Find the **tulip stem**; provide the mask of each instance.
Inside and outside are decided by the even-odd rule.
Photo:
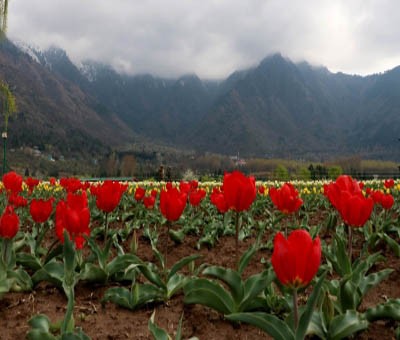
[[[47,221],[47,223],[45,222],[42,226],[42,228],[41,228],[38,226],[37,230],[40,230],[40,232],[37,239],[35,246],[35,250],[34,251],[35,255],[39,255],[37,253],[40,246],[46,234],[50,227],[49,223]]]
[[[352,261],[352,237],[353,239],[352,227],[350,226],[348,226],[348,254],[350,261],[351,263]]]
[[[297,330],[298,324],[298,299],[297,288],[293,290],[293,311],[294,325],[294,329]]]
[[[168,258],[168,249],[170,225],[170,221],[167,221],[167,235],[165,244],[164,259],[164,272],[165,274],[167,270]]]
[[[238,269],[239,267],[239,213],[240,212],[236,211],[235,222],[235,262]]]
[[[108,235],[108,212],[106,212],[105,217],[105,222],[104,237],[104,245],[108,244],[107,243]]]

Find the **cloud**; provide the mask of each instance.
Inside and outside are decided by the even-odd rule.
[[[267,55],[278,51],[295,61],[304,60],[323,65],[334,71],[363,74],[383,71],[400,64],[400,31],[398,27],[400,4],[397,0],[339,0],[335,1],[323,0],[224,0],[145,0],[141,1],[121,0],[108,1],[104,0],[11,0],[9,11],[9,36],[45,48],[51,45],[56,45],[66,50],[70,57],[77,62],[87,58],[111,64],[119,70],[130,73],[149,73],[160,76],[173,77],[188,73],[195,73],[204,78],[224,78],[235,70],[245,68],[256,64]]]

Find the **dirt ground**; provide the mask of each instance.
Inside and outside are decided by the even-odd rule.
[[[198,305],[183,305],[183,294],[177,295],[166,304],[157,304],[149,305],[136,311],[132,311],[121,308],[112,303],[101,304],[101,300],[106,290],[113,285],[102,286],[79,283],[76,288],[76,295],[74,315],[76,323],[94,340],[152,339],[148,329],[148,320],[155,309],[156,313],[156,323],[173,335],[176,330],[180,317],[184,313],[183,326],[183,339],[195,336],[202,340],[241,339],[271,339],[266,334],[254,327],[246,324],[236,325],[224,320],[223,316],[208,308]],[[41,283],[33,292],[21,293],[6,293],[0,303],[0,340],[24,339],[29,328],[28,321],[33,315],[44,313],[54,322],[63,318],[67,302],[63,292],[48,283]],[[182,257],[197,253],[202,255],[201,262],[234,268],[234,261],[235,242],[233,237],[222,237],[216,246],[210,249],[204,248],[199,251],[195,249],[198,238],[193,236],[186,236],[182,244],[176,245],[169,241],[168,258],[168,263],[174,263]],[[385,301],[386,298],[400,298],[400,260],[392,254],[390,250],[382,249],[388,262],[379,264],[373,269],[393,268],[394,272],[376,288],[369,292],[361,307],[361,310]],[[354,339],[394,339],[394,325],[382,322],[377,322],[370,325],[368,330],[357,335]],[[250,263],[244,275],[249,275],[262,271],[264,266],[261,262],[262,257],[269,260],[271,253],[267,251],[259,251]],[[146,261],[155,261],[149,242],[139,237],[138,256]],[[254,242],[254,238],[250,238],[240,243],[242,253]],[[356,254],[359,244],[355,244]],[[265,240],[270,236],[265,235]]]

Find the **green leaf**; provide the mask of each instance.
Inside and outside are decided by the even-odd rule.
[[[64,276],[62,280],[63,284],[63,286],[68,286],[70,287],[75,285],[76,277],[75,272],[76,262],[75,251],[75,247],[73,241],[70,240],[67,231],[64,231],[64,246],[63,250],[64,270]]]
[[[82,280],[97,283],[104,283],[106,282],[108,277],[107,273],[96,265],[92,263],[85,263],[85,265],[82,272],[81,271],[80,277]]]
[[[184,314],[182,313],[181,317],[178,324],[175,340],[181,340],[182,336],[182,325]]]
[[[243,298],[244,294],[244,288],[242,280],[238,272],[234,271],[234,270],[216,266],[211,266],[206,268],[203,272],[203,274],[220,280],[227,284],[230,290],[236,305],[239,305]]]
[[[28,323],[31,327],[31,328],[45,332],[49,332],[50,328],[50,324],[51,324],[49,319],[46,315],[42,314],[40,314],[31,318],[28,322]]]
[[[155,311],[156,310],[154,310],[149,320],[148,324],[148,328],[152,335],[155,340],[171,340],[171,338],[165,330],[159,327],[154,323]]]
[[[189,278],[179,274],[176,274],[170,278],[167,283],[166,299],[169,299],[185,286],[184,285],[188,282]]]
[[[287,324],[277,317],[273,315],[265,313],[257,312],[251,313],[237,313],[224,316],[229,320],[240,322],[244,322],[255,326],[261,329],[266,333],[273,337],[276,340],[294,340],[295,338],[293,332]]]
[[[386,302],[373,307],[369,308],[364,314],[366,318],[369,322],[373,322],[379,320],[387,320],[387,319],[391,320],[400,321],[400,299],[396,299],[394,300],[390,300]]]
[[[307,301],[304,311],[300,317],[299,324],[297,329],[295,338],[298,340],[304,339],[309,325],[316,305],[321,291],[322,285],[325,279],[326,273],[321,275],[314,287],[312,292]]]
[[[38,330],[32,330],[28,332],[27,337],[28,340],[57,340],[57,338],[50,333],[48,333]]]
[[[345,314],[342,314],[335,317],[330,324],[328,332],[330,340],[338,340],[343,339],[360,331],[368,328],[368,321],[363,318],[357,311],[353,310],[347,310]]]
[[[28,332],[27,337],[28,340],[56,340],[56,337],[51,334],[50,331],[50,321],[47,316],[43,314],[39,314],[31,318],[28,322],[32,329]]]
[[[170,229],[169,231],[169,235],[170,237],[175,243],[180,244],[183,242],[185,235],[183,229],[177,230]]]
[[[347,254],[345,244],[343,240],[340,236],[336,234],[335,238],[337,265],[335,268],[335,270],[339,275],[343,276],[351,274],[352,271],[351,262]]]
[[[102,304],[108,301],[110,301],[118,305],[127,309],[133,309],[136,307],[132,304],[131,297],[131,293],[128,289],[121,287],[112,287],[114,288],[109,288],[104,294],[104,296],[102,300]]]
[[[235,311],[235,305],[231,295],[219,284],[211,280],[204,279],[200,278],[195,278],[197,279],[192,279],[185,285],[184,290],[185,295],[184,299],[184,303],[189,304],[199,304],[207,306],[223,314],[230,314]]]
[[[308,326],[307,333],[309,335],[315,335],[319,337],[321,339],[325,339],[328,337],[326,336],[327,332],[326,327],[325,329],[321,316],[322,315],[318,311],[314,311],[312,315],[312,317]]]
[[[241,257],[239,261],[238,268],[238,272],[241,276],[244,270],[248,265],[248,264],[252,257],[256,254],[258,250],[258,246],[257,244],[253,244],[253,245],[246,250],[246,251]]]
[[[252,310],[259,307],[259,302],[257,298],[261,292],[265,290],[268,285],[275,279],[275,275],[273,271],[269,270],[270,271],[263,271],[262,273],[256,274],[250,277],[245,281],[244,286],[244,295],[241,301],[239,306],[238,311],[243,312]]]
[[[164,289],[162,290],[166,290],[166,286],[159,274],[155,271],[158,268],[153,268],[153,264],[151,263],[147,263],[149,264],[139,264],[137,267],[144,276],[152,283],[158,287]]]
[[[362,295],[358,286],[349,279],[344,279],[340,282],[339,295],[339,300],[342,313],[344,313],[348,310],[354,310],[358,307],[361,302]]]
[[[196,260],[201,257],[201,255],[195,254],[190,256],[189,256],[182,259],[177,262],[173,265],[169,271],[167,279],[168,280],[177,272],[183,268],[185,266],[191,262]]]
[[[64,265],[58,262],[53,261],[45,264],[42,269],[41,269],[35,273],[32,277],[33,284],[35,285],[42,281],[47,281],[52,283],[58,286],[59,288],[62,284],[62,282],[64,275]]]
[[[393,251],[397,257],[400,257],[400,246],[398,242],[386,234],[384,234],[384,239],[386,242],[390,247]]]
[[[16,254],[16,258],[17,264],[19,264],[25,267],[35,271],[39,270],[42,266],[40,260],[33,255],[31,254],[20,252]]]
[[[12,291],[20,292],[21,291],[29,291],[31,290],[33,285],[32,280],[30,276],[25,270],[21,269],[17,269],[12,271],[8,271],[7,274],[8,278],[11,279],[12,283],[11,287],[10,287]]]
[[[132,254],[126,254],[115,257],[111,262],[107,264],[105,269],[109,276],[111,276],[117,273],[118,272],[123,271],[129,266],[132,264],[143,264],[142,260],[137,257],[136,255]]]
[[[389,269],[389,268],[380,271],[376,273],[373,273],[363,278],[359,284],[359,288],[363,296],[372,288],[379,284],[382,280],[386,279],[393,271],[393,269]]]

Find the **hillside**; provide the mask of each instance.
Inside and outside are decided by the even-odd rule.
[[[174,79],[164,79],[149,75],[131,75],[119,74],[109,66],[86,60],[79,67],[73,64],[63,50],[55,47],[43,52],[33,49],[20,49],[9,42],[0,45],[0,79],[4,79],[13,87],[19,107],[18,115],[11,125],[10,137],[14,146],[51,144],[64,153],[76,151],[103,154],[110,148],[139,140],[168,145],[183,149],[194,149],[200,152],[215,152],[223,154],[240,154],[244,156],[322,159],[343,155],[358,154],[365,158],[400,160],[398,140],[400,123],[400,67],[378,74],[364,77],[331,72],[323,67],[315,67],[305,62],[297,64],[279,54],[267,57],[252,69],[236,71],[224,81],[206,81],[193,74]]]

